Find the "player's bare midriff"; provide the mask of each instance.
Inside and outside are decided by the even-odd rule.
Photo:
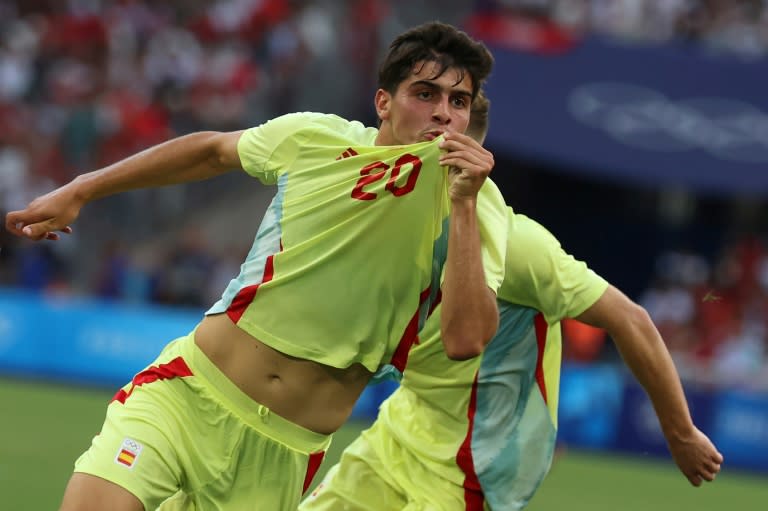
[[[278,415],[312,431],[327,434],[334,432],[347,420],[355,403],[372,374],[361,365],[356,364],[348,368],[340,369],[289,356],[270,347],[251,336],[233,323],[225,313],[205,317],[195,332],[195,343],[217,367],[245,393],[257,402],[266,406]]]

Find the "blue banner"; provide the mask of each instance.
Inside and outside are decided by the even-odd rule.
[[[728,465],[768,471],[768,395],[732,391],[718,393],[715,398],[715,406],[717,413],[714,418],[711,434],[711,438],[722,452]]]
[[[615,442],[624,383],[621,371],[614,365],[567,365],[562,368],[560,383],[560,393],[558,417],[558,440],[566,443],[591,448],[611,448]]]
[[[201,312],[162,307],[121,305],[70,297],[44,296],[25,292],[2,291],[0,295],[0,367],[5,373],[59,379],[98,385],[120,386],[130,381],[134,374],[151,362],[168,342],[191,331],[202,316]]]
[[[614,447],[621,450],[645,454],[652,454],[664,456],[669,456],[666,440],[662,432],[657,415],[644,389],[630,377],[624,387],[624,392],[619,412],[618,431]],[[703,431],[708,432],[713,431],[713,415],[716,411],[712,392],[691,386],[686,391],[686,396],[691,414],[697,427]]]
[[[201,318],[201,312],[154,306],[131,306],[62,297],[47,297],[25,292],[0,291],[0,373],[27,377],[64,380],[116,388],[125,384],[139,371],[154,360],[168,342],[191,331]],[[562,370],[559,409],[559,440],[574,446],[601,449],[612,449],[668,456],[665,439],[661,433],[655,413],[645,393],[621,367],[613,364],[587,365],[565,364]],[[724,455],[729,466],[768,471],[768,395],[690,387],[685,390],[691,412],[698,427],[712,439]],[[376,416],[380,404],[398,386],[394,381],[367,387],[353,410],[353,417],[368,420]]]
[[[488,145],[498,153],[548,162],[562,170],[653,186],[675,185],[713,194],[735,194],[768,195],[768,95],[764,92],[768,79],[768,59],[743,60],[733,56],[708,55],[697,46],[670,45],[660,46],[634,45],[598,38],[590,38],[561,53],[544,55],[491,47],[497,62],[486,89],[492,102]]]
[[[129,305],[63,296],[46,296],[24,291],[0,290],[0,374],[62,381],[114,388],[121,387],[130,381],[134,375],[153,361],[168,342],[190,332],[202,318],[202,311],[187,310],[163,306]],[[367,387],[358,401],[352,413],[352,417],[371,420],[378,412],[378,406],[397,386],[393,381]]]

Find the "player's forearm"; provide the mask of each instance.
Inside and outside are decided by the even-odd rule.
[[[446,352],[451,359],[466,359],[479,355],[495,334],[498,327],[498,311],[494,294],[487,286],[483,269],[475,200],[462,200],[453,202],[449,224],[448,250],[442,294],[441,331]]]
[[[624,326],[617,332],[609,331],[625,362],[650,397],[666,438],[671,442],[693,434],[694,427],[677,370],[667,349],[659,333],[645,310],[637,305],[633,313],[627,316]]]
[[[231,169],[231,158],[222,158],[218,150],[217,138],[220,134],[213,132],[198,132],[173,139],[169,141],[150,148],[104,168],[78,176],[70,185],[76,195],[83,203],[126,191],[196,181],[215,176]]]

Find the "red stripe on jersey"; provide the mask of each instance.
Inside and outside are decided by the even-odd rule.
[[[418,343],[418,332],[419,314],[421,307],[429,297],[430,293],[430,286],[420,293],[419,304],[413,316],[409,322],[393,355],[390,363],[399,371],[403,372],[407,364],[408,357],[410,350],[414,343]]]
[[[247,286],[241,289],[234,298],[227,310],[227,314],[234,323],[237,323],[253,300],[260,285],[272,280],[274,273],[274,261],[273,263],[274,253],[266,258],[262,281],[258,284]],[[280,238],[280,249],[282,252],[282,241]]]
[[[463,485],[464,489],[465,511],[483,511],[484,500],[484,496],[475,470],[471,447],[472,436],[477,402],[477,392],[478,380],[476,374],[472,386],[467,414],[469,424],[467,434],[457,454],[456,460],[458,465],[465,475],[465,479]]]
[[[306,492],[318,470],[321,464],[325,454],[324,450],[319,452],[311,453],[309,457],[307,469],[303,486],[302,494]]]
[[[538,350],[535,377],[545,403],[547,403],[547,393],[546,384],[544,376],[543,363],[543,358],[545,349],[548,326],[544,317],[543,314],[540,313],[535,316],[534,321]]]
[[[166,364],[161,364],[157,366],[152,366],[134,376],[131,387],[127,392],[121,388],[113,397],[112,401],[118,401],[124,404],[127,399],[136,387],[146,384],[161,380],[166,380],[181,377],[192,376],[193,374],[185,362],[181,357],[177,357]]]

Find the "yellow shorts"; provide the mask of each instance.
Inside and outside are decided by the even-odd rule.
[[[377,420],[372,427],[364,432],[346,448],[338,464],[332,467],[318,486],[299,506],[299,511],[456,511],[466,509],[462,488],[438,477],[411,453],[403,448],[387,431],[386,427]]]
[[[148,511],[154,511],[167,498],[184,499],[184,509],[239,511],[244,510],[295,510],[330,442],[330,437],[307,430],[278,416],[243,393],[197,348],[191,334],[169,343],[157,359],[120,391],[109,405],[102,431],[93,439],[91,447],[76,461],[75,472],[88,473],[115,483],[135,495]]]

